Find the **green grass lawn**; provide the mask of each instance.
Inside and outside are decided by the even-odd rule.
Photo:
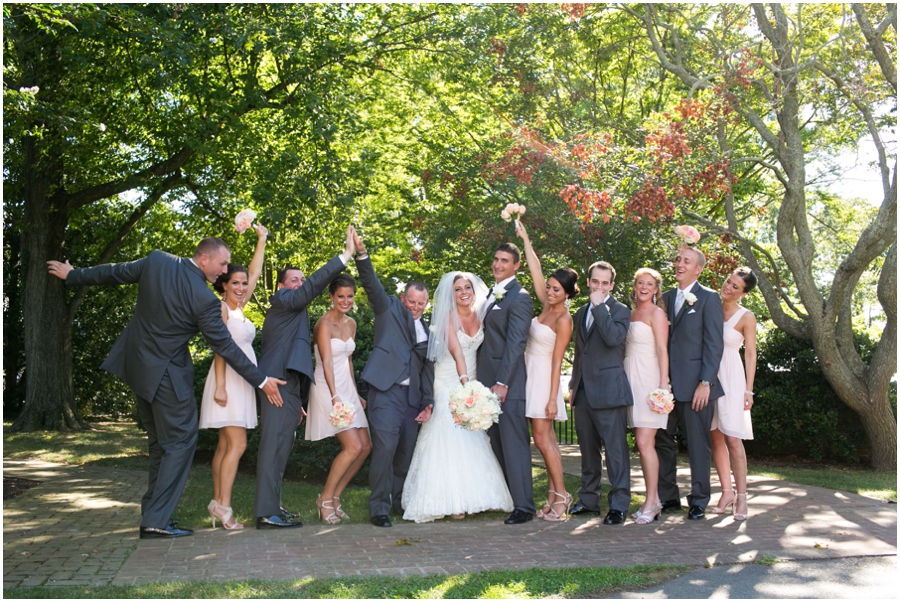
[[[618,592],[648,588],[676,577],[688,571],[689,567],[665,566],[641,566],[626,568],[597,568],[498,570],[447,576],[443,575],[401,578],[390,577],[311,579],[295,581],[249,581],[153,583],[136,586],[72,587],[37,587],[4,589],[4,598],[257,598],[283,598],[424,599],[435,598],[474,599],[509,598],[532,599],[557,598],[605,598]]]

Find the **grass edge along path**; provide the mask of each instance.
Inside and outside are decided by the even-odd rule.
[[[294,581],[249,580],[241,581],[149,583],[135,586],[63,586],[18,587],[4,590],[4,598],[49,598],[66,599],[102,598],[113,599],[138,598],[164,599],[299,598],[373,599],[512,598],[605,598],[615,593],[644,589],[673,579],[697,567],[669,565],[646,565],[631,567],[618,567],[506,570],[495,570],[464,574],[399,577],[359,577],[316,579],[312,578]]]

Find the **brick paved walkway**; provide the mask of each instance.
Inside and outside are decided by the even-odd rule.
[[[465,521],[420,525],[398,521],[392,529],[380,529],[367,525],[309,525],[284,532],[247,530],[235,532],[199,528],[192,537],[173,540],[137,540],[138,502],[145,486],[145,473],[4,461],[4,474],[45,482],[4,505],[4,587],[40,584],[134,584],[148,581],[203,580],[265,578],[290,579],[343,576],[447,574],[501,568],[613,566],[659,563],[690,564],[747,562],[764,555],[788,559],[820,559],[853,556],[897,554],[897,506],[852,494],[758,477],[749,478],[751,519],[740,524],[729,517],[710,515],[703,521],[687,521],[684,513],[667,515],[654,525],[601,526],[599,517],[576,518],[564,523],[533,522],[511,527],[496,521]],[[571,449],[565,451],[567,472],[575,469],[577,457]],[[642,483],[635,465],[632,475],[636,491]],[[678,478],[686,487],[687,469],[681,469]]]

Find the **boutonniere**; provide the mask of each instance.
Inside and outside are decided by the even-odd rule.
[[[683,295],[685,302],[690,306],[691,306],[696,302],[697,298],[693,293],[689,292],[685,292]]]
[[[506,290],[502,289],[495,290],[493,293],[496,302],[502,301],[506,294]]]

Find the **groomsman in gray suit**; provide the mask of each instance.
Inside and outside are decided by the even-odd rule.
[[[147,491],[141,501],[142,516],[140,538],[170,538],[191,535],[191,530],[177,528],[171,517],[186,484],[198,437],[198,414],[193,385],[193,366],[187,343],[201,331],[211,348],[251,384],[262,389],[272,404],[279,405],[283,402],[278,388],[284,381],[265,376],[233,341],[221,317],[221,303],[207,284],[226,272],[231,252],[222,239],[205,238],[196,248],[193,258],[180,258],[158,250],[137,261],[75,269],[68,262],[48,261],[49,272],[65,281],[67,286],[138,284],[138,297],[133,317],[114,344],[102,367],[125,381],[136,395],[138,413],[147,432],[150,465]]]
[[[519,249],[515,244],[507,242],[500,245],[494,255],[492,270],[496,282],[487,298],[483,317],[484,341],[478,351],[477,360],[478,380],[498,395],[502,404],[502,412],[497,423],[488,430],[493,450],[503,470],[514,504],[514,511],[504,520],[505,524],[519,524],[532,520],[535,512],[531,466],[530,438],[525,410],[525,388],[526,380],[524,353],[533,313],[533,303],[530,296],[517,281],[516,273],[521,266]]]
[[[579,309],[575,317],[575,349],[572,377],[570,381],[570,400],[574,411],[576,430],[582,457],[582,486],[579,492],[579,501],[573,509],[573,513],[600,513],[600,501],[602,462],[600,446],[605,445],[607,474],[612,486],[608,496],[609,510],[603,522],[610,525],[623,523],[630,503],[630,462],[626,435],[628,407],[633,405],[633,397],[624,369],[624,347],[630,323],[631,310],[611,296],[616,272],[612,265],[604,261],[597,261],[588,269],[588,284],[590,291],[590,302]]]
[[[311,275],[307,281],[300,269],[288,267],[278,273],[278,289],[271,299],[262,330],[262,342],[259,363],[260,369],[286,380],[287,384],[282,390],[284,404],[280,406],[260,403],[260,438],[257,467],[257,484],[254,507],[257,529],[277,529],[303,526],[301,522],[291,520],[294,515],[281,506],[281,490],[283,474],[294,442],[296,429],[301,421],[314,374],[307,307],[346,266],[356,248],[353,241],[354,230],[351,225],[347,230],[344,251]]]
[[[670,324],[668,347],[672,390],[675,400],[675,409],[669,416],[667,429],[657,429],[656,448],[659,459],[659,494],[665,510],[681,509],[680,495],[676,480],[676,466],[677,448],[675,439],[678,423],[682,424],[687,442],[692,483],[691,492],[687,499],[689,506],[688,519],[695,520],[703,518],[705,509],[710,499],[710,463],[711,447],[710,428],[714,408],[709,402],[724,394],[717,375],[724,348],[723,333],[724,318],[721,300],[716,292],[699,284],[697,280],[705,265],[706,258],[699,250],[683,245],[675,261],[675,277],[678,287],[662,294]]]
[[[433,404],[434,365],[426,358],[428,339],[428,326],[421,317],[428,304],[428,290],[422,282],[410,281],[399,298],[388,295],[375,273],[371,260],[361,240],[356,236],[356,264],[363,287],[375,314],[373,348],[360,378],[370,385],[367,407],[373,445],[369,477],[370,488],[369,509],[372,524],[379,527],[391,527],[389,511],[402,516],[402,490],[412,458],[418,432],[418,424],[429,420]]]

